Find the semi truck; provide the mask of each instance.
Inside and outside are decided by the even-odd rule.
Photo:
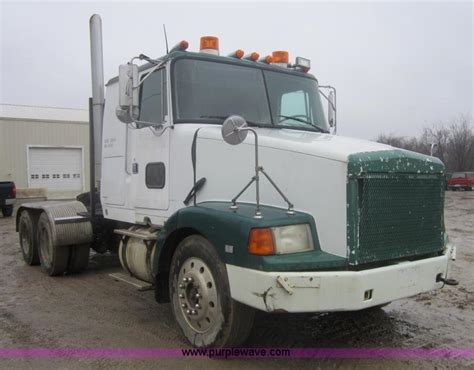
[[[256,52],[246,54],[240,49],[221,56],[218,37],[202,36],[199,51],[189,51],[188,41],[182,41],[157,59],[140,54],[119,67],[119,74],[104,85],[100,15],[90,18],[92,78],[91,121],[91,191],[72,201],[30,203],[19,206],[16,219],[21,248],[27,265],[40,264],[43,271],[51,276],[80,272],[87,267],[90,251],[117,253],[125,273],[114,276],[144,289],[154,289],[157,303],[170,304],[178,327],[191,345],[198,347],[228,347],[242,344],[251,331],[255,311],[296,313],[365,310],[458,282],[449,278],[450,262],[455,259],[455,247],[449,242],[444,225],[444,165],[436,158],[372,142],[335,135],[337,125],[335,88],[324,89],[310,72],[311,61],[300,56],[291,61],[287,52],[281,50],[262,57]]]

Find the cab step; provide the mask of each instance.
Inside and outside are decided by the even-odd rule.
[[[127,274],[121,273],[112,273],[114,274],[109,274],[110,277],[117,281],[121,281],[129,284],[135,287],[139,291],[145,291],[152,290],[154,289],[154,285],[150,283],[134,278],[134,277]]]

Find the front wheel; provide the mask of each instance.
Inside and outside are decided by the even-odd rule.
[[[229,284],[225,265],[209,241],[201,236],[193,235],[184,239],[178,246],[173,256],[170,268],[170,277],[169,281],[170,299],[174,316],[183,334],[192,345],[198,347],[229,347],[241,345],[248,336],[253,325],[254,309],[235,301],[231,298]]]

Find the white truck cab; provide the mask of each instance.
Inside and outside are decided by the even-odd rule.
[[[99,252],[117,249],[123,267],[128,275],[155,288],[157,302],[170,302],[176,319],[185,337],[195,346],[236,346],[244,341],[251,330],[254,309],[270,312],[312,312],[361,310],[457,283],[448,277],[449,261],[455,258],[455,249],[448,243],[444,227],[444,166],[438,159],[376,143],[335,136],[335,91],[324,95],[307,59],[299,58],[292,64],[287,53],[279,51],[260,59],[258,53],[245,54],[239,49],[227,56],[220,56],[217,37],[203,37],[199,53],[187,51],[188,43],[183,40],[162,58],[154,59],[141,55],[119,68],[119,76],[107,82],[104,101],[101,54],[100,17],[91,17],[94,100],[91,106],[95,144],[95,181],[90,199],[79,196],[79,201],[25,205],[18,211],[18,227],[25,260],[30,264],[41,262],[44,271],[51,275],[82,270],[86,266],[90,246]],[[329,100],[327,121],[320,96]],[[95,184],[100,191],[100,205],[96,205]],[[135,61],[147,61],[139,67]]]

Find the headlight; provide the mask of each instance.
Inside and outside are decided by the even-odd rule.
[[[252,254],[263,255],[286,254],[313,250],[314,248],[311,230],[309,224],[300,224],[296,225],[292,225],[268,228],[256,228],[251,230],[248,247],[248,251]]]

